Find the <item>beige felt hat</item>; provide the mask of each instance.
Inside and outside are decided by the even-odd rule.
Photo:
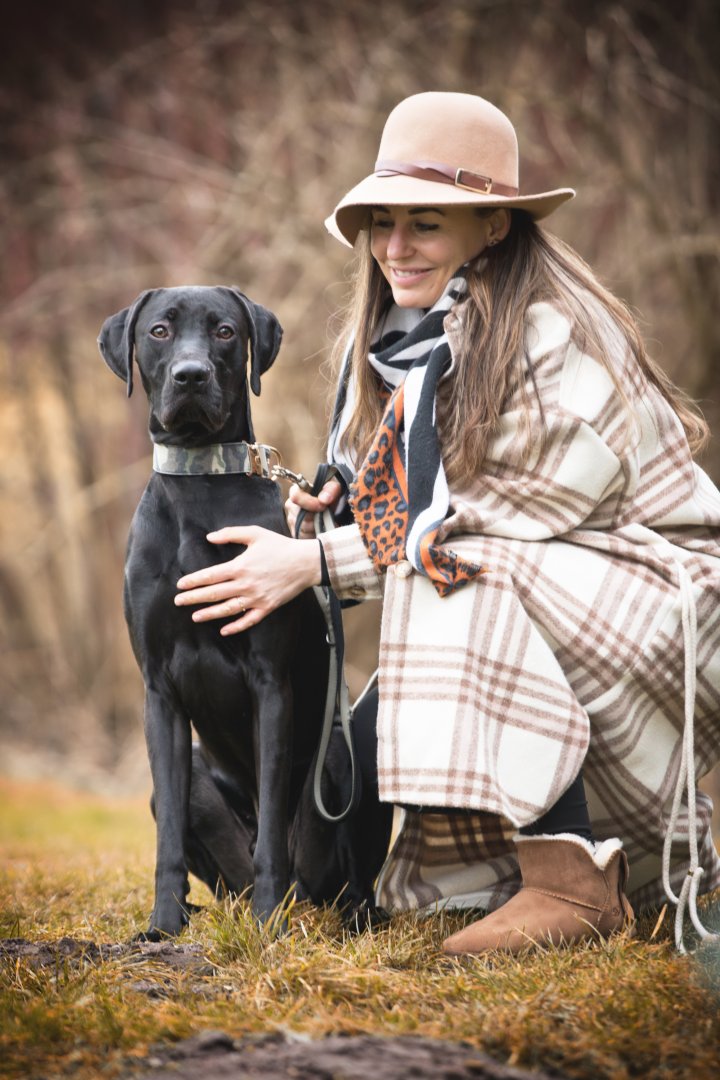
[[[426,92],[411,96],[400,102],[390,114],[384,128],[374,171],[348,192],[325,223],[329,232],[342,242],[352,247],[367,218],[367,208],[376,205],[456,205],[519,208],[526,210],[536,219],[546,217],[576,193],[569,187],[536,194],[519,195],[517,138],[513,125],[499,109],[479,96],[452,92]]]

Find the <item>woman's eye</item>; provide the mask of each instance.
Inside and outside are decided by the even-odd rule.
[[[418,232],[423,233],[434,231],[438,229],[438,224],[431,222],[421,222],[419,221],[415,223]]]
[[[375,220],[372,220],[372,229],[391,229],[393,225],[392,221],[387,219],[379,219]]]
[[[228,325],[224,324],[217,328],[216,335],[223,340],[228,340],[234,336],[234,329]]]
[[[150,333],[153,337],[161,339],[169,337],[169,330],[165,325],[161,324],[156,324],[150,329]]]

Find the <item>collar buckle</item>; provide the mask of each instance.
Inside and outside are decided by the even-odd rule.
[[[270,463],[273,457],[276,459],[277,465],[282,465],[282,458],[280,452],[275,448],[269,445],[257,443],[247,443],[250,471],[250,475],[255,475],[267,478],[271,477],[272,470]]]

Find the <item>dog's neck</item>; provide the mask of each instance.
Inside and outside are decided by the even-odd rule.
[[[216,443],[208,446],[192,448],[154,443],[153,455],[153,471],[168,475],[205,475],[242,474],[272,478],[273,472],[271,461],[273,457],[279,462],[279,454],[273,447],[262,444],[242,442]]]

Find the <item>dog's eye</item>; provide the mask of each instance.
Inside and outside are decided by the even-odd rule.
[[[216,335],[220,338],[224,340],[228,340],[234,336],[234,330],[230,325],[224,324],[217,328]]]
[[[169,330],[165,325],[161,324],[156,324],[150,329],[150,333],[153,337],[162,339],[169,336]]]

